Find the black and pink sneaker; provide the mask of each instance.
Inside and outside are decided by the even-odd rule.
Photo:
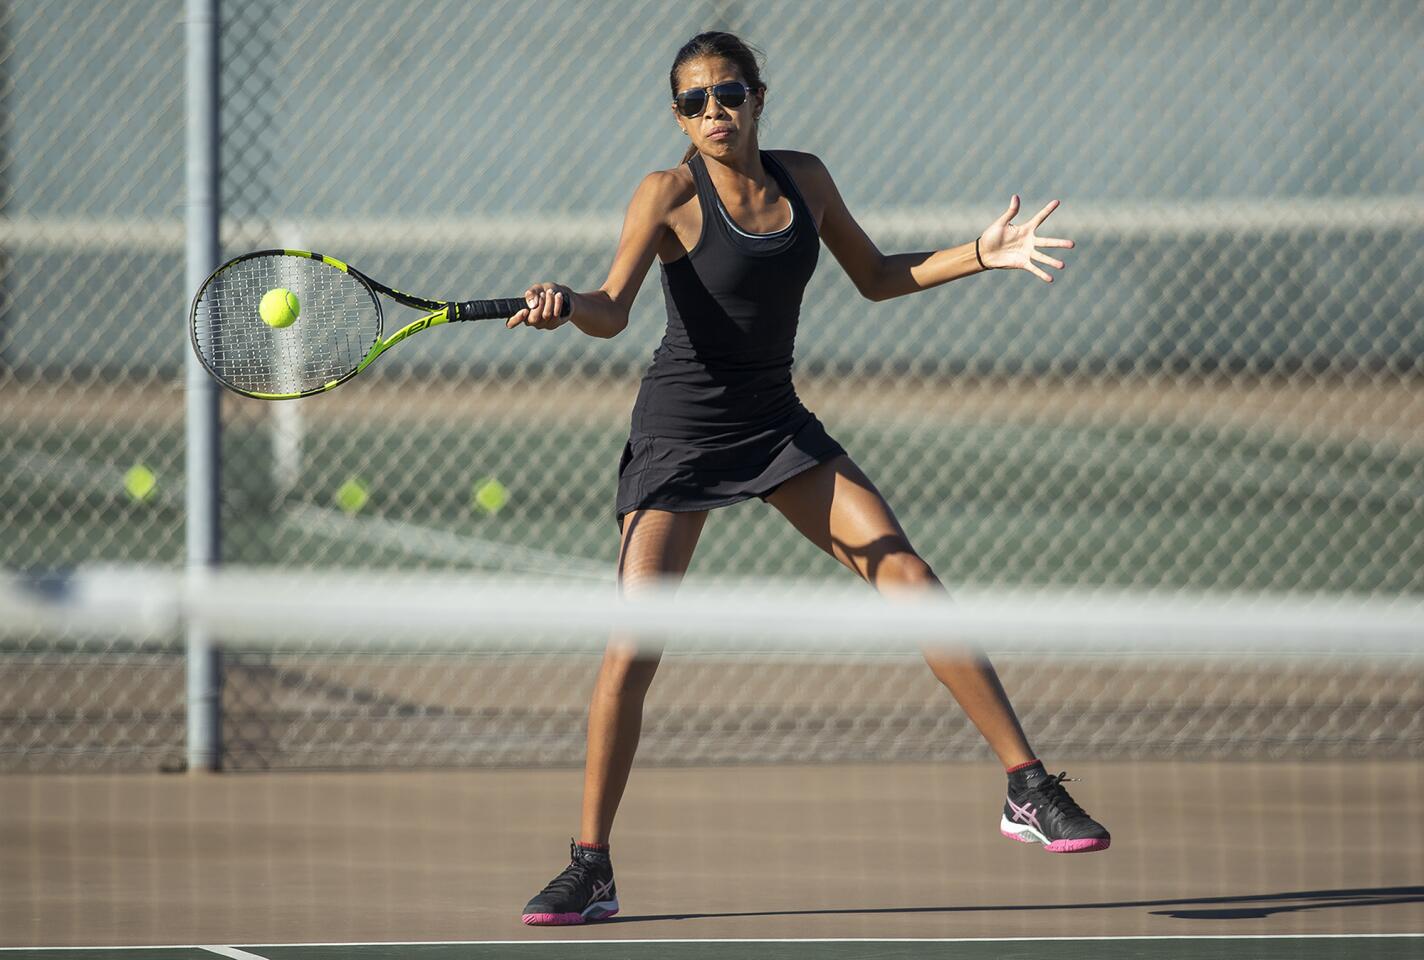
[[[525,906],[521,920],[528,925],[570,925],[605,919],[617,913],[619,908],[610,859],[607,852],[588,850],[571,841],[571,863]]]
[[[1000,829],[1004,836],[1021,842],[1043,844],[1048,852],[1059,853],[1088,852],[1108,849],[1111,841],[1109,832],[1092,818],[1075,802],[1062,785],[1066,781],[1073,782],[1065,773],[1049,776],[1040,762],[1009,773],[1009,784]]]

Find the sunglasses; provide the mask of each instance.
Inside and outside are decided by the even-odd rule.
[[[695,88],[677,93],[674,98],[674,104],[679,114],[686,118],[693,118],[701,116],[707,108],[709,101],[709,92],[723,108],[734,110],[745,103],[751,89],[741,81],[720,83],[707,88]]]

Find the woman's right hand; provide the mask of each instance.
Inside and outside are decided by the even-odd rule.
[[[524,294],[524,299],[528,306],[507,320],[506,326],[509,330],[522,325],[542,330],[553,330],[567,322],[572,317],[573,293],[569,288],[559,284],[545,282],[532,285]],[[565,304],[569,305],[567,313],[561,316]]]

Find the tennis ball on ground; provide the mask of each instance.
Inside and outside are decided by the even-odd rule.
[[[506,505],[510,497],[507,488],[496,479],[491,477],[480,482],[475,485],[472,498],[474,507],[489,515],[493,515]]]
[[[133,500],[142,502],[151,496],[157,487],[157,477],[147,466],[137,463],[124,473],[123,481],[125,490]]]
[[[284,328],[290,326],[298,318],[300,311],[300,301],[293,292],[285,288],[273,288],[266,292],[260,301],[259,312],[263,321],[273,328]]]
[[[341,485],[336,492],[336,501],[339,507],[349,515],[353,515],[360,511],[369,500],[369,494],[365,486],[359,478],[351,478]]]

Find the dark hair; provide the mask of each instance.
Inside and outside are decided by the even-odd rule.
[[[672,96],[677,97],[677,73],[686,63],[706,57],[716,57],[730,61],[737,69],[743,81],[756,93],[765,90],[758,61],[762,54],[733,34],[716,31],[698,33],[680,48],[673,62],[669,77]],[[693,144],[682,159],[684,163],[694,155],[696,148]],[[756,126],[759,131],[759,119]]]

